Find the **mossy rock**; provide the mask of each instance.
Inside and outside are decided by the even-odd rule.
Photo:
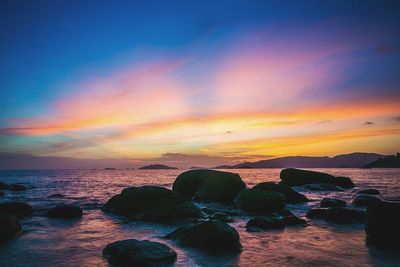
[[[307,202],[308,198],[304,195],[300,193],[299,193],[290,187],[286,185],[282,184],[278,184],[273,182],[263,182],[254,186],[253,189],[271,191],[278,192],[284,194],[286,198],[288,203],[300,203]]]
[[[286,198],[282,193],[270,191],[266,191],[254,189],[244,189],[239,193],[234,202],[237,207],[246,212],[253,213],[265,213],[281,211],[285,206],[286,202]]]

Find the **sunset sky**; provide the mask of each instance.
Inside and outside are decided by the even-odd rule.
[[[121,160],[135,164],[174,158],[195,165],[210,165],[293,155],[333,155],[358,151],[391,154],[400,151],[400,6],[397,1],[145,1],[141,5],[133,1],[17,1],[0,2],[0,151],[3,156],[30,155],[34,157],[52,157]]]

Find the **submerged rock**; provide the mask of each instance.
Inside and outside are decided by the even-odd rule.
[[[194,247],[203,251],[215,254],[226,253],[237,253],[241,251],[241,246],[239,234],[237,232],[234,228],[223,222],[217,221],[208,221],[182,227],[167,235],[167,238],[175,240],[182,246]]]
[[[366,219],[365,224],[365,229],[367,237],[368,242],[377,244],[382,245],[400,245],[400,202],[388,202],[380,201],[368,206]]]
[[[25,185],[21,184],[10,184],[8,188],[8,190],[13,191],[24,191],[28,188]]]
[[[204,201],[210,201],[228,203],[232,202],[233,200],[240,191],[246,187],[246,186],[239,175],[234,173],[212,170],[199,169],[187,171],[179,175],[174,182],[173,186],[173,190],[187,197],[194,197],[197,199]]]
[[[320,205],[320,206],[325,208],[336,207],[344,207],[346,206],[346,202],[342,200],[334,198],[325,198],[321,200]]]
[[[278,184],[273,182],[263,182],[254,186],[253,189],[271,191],[278,192],[284,194],[288,203],[300,203],[307,202],[308,198],[304,195],[299,193],[290,187],[286,185],[282,184]]]
[[[7,241],[11,239],[17,235],[22,232],[22,228],[18,220],[15,216],[11,215],[0,215],[0,243],[6,242]]]
[[[0,182],[0,190],[5,190],[9,188],[9,185],[6,183]]]
[[[286,198],[282,193],[270,191],[266,191],[254,189],[244,189],[239,193],[234,202],[237,207],[246,212],[258,214],[274,212],[280,211],[285,207],[286,203]]]
[[[305,189],[311,191],[344,191],[343,189],[335,185],[327,183],[317,183],[315,184],[307,184],[302,187]]]
[[[177,253],[172,249],[166,245],[161,243],[156,242],[152,242],[145,240],[128,239],[114,242],[107,245],[103,250],[103,256],[112,264],[119,266],[163,266],[174,263],[177,257]]]
[[[320,172],[305,170],[289,168],[290,169],[283,169],[280,174],[280,178],[285,185],[292,186],[299,186],[307,184],[324,183],[333,184],[340,187],[345,188],[349,188],[354,187],[354,184],[349,177],[336,177],[329,174]]]
[[[375,203],[380,202],[381,202],[381,199],[378,197],[371,195],[365,195],[361,194],[355,196],[352,201],[352,204],[358,206],[368,206]]]
[[[50,198],[61,198],[66,197],[62,194],[53,194],[48,197]]]
[[[201,215],[200,209],[195,206],[192,201],[181,195],[166,188],[155,186],[144,186],[140,187],[132,187],[124,189],[121,193],[112,197],[103,207],[103,211],[109,212],[133,218],[141,219],[148,221],[162,223],[173,223],[195,218],[199,218]]]
[[[333,208],[314,208],[308,211],[306,215],[307,218],[319,219],[323,219],[327,221],[338,223],[359,223],[364,222],[365,218],[365,212],[360,210],[351,209],[342,207],[337,207]]]
[[[29,204],[21,202],[9,202],[5,203],[1,203],[0,206],[0,214],[4,214],[13,215],[19,218],[30,216],[33,212],[33,208]]]
[[[247,222],[246,226],[246,230],[253,230],[254,228],[263,230],[276,229],[282,229],[286,226],[284,221],[282,218],[272,217],[255,217]]]
[[[381,193],[376,189],[363,189],[365,190],[361,190],[356,193],[358,194],[374,195],[378,195]]]
[[[63,204],[64,205],[58,205],[47,212],[47,216],[52,218],[67,219],[73,219],[82,217],[83,213],[82,209],[80,207],[71,205],[67,205]]]

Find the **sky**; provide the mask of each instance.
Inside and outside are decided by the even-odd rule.
[[[89,160],[106,161],[108,165],[135,166],[150,162],[171,162],[187,166],[209,166],[293,155],[327,156],[358,151],[392,154],[400,150],[400,4],[396,1],[127,1],[4,0],[0,2],[0,158],[24,163],[33,158],[75,160],[85,167]],[[51,161],[44,160],[42,168],[53,168]]]

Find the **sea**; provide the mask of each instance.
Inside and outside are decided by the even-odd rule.
[[[176,266],[336,266],[400,266],[400,250],[375,247],[367,244],[363,224],[336,224],[314,219],[308,221],[309,227],[287,227],[282,230],[274,230],[258,232],[246,232],[245,225],[252,216],[242,216],[234,217],[235,221],[231,224],[239,233],[243,249],[240,254],[220,256],[206,254],[194,249],[182,247],[163,237],[177,228],[177,226],[153,224],[127,220],[122,217],[102,212],[101,207],[111,197],[126,187],[148,185],[155,185],[171,188],[176,176],[186,170],[20,170],[16,171],[0,171],[0,181],[8,183],[21,183],[28,187],[27,191],[17,192],[4,191],[5,195],[0,198],[0,202],[19,201],[28,203],[34,207],[34,215],[20,220],[24,231],[21,235],[0,246],[0,267],[34,266],[110,266],[102,254],[102,249],[110,242],[125,239],[135,239],[157,241],[168,245],[177,252]],[[339,176],[346,176],[352,179],[357,187],[341,192],[310,192],[300,188],[295,188],[312,200],[307,203],[287,206],[293,213],[303,218],[308,209],[319,205],[319,201],[325,197],[333,197],[345,200],[350,204],[355,193],[360,189],[373,188],[380,190],[382,199],[393,201],[400,201],[400,169],[350,169],[313,169]],[[249,188],[263,181],[279,181],[280,169],[236,169],[227,171],[239,173]],[[84,214],[81,219],[65,220],[44,217],[45,212],[56,205],[64,203],[78,205],[83,209]],[[63,194],[63,198],[48,198],[53,194]]]

